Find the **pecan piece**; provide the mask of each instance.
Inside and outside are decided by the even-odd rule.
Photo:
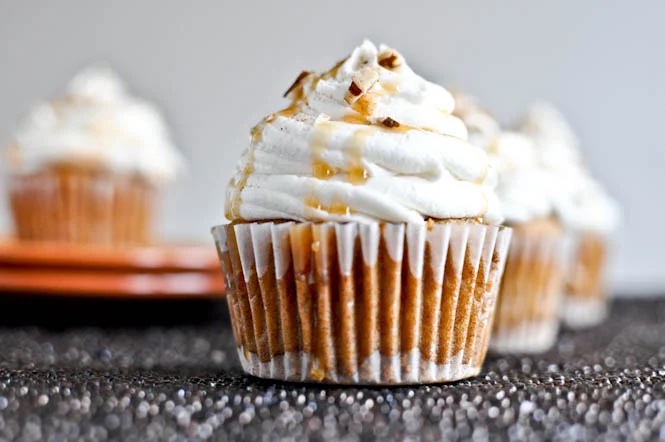
[[[389,69],[393,69],[399,67],[402,63],[400,56],[394,51],[390,49],[387,49],[378,54],[378,64],[384,68]]]
[[[311,74],[313,73],[309,71],[302,71],[298,76],[294,82],[288,89],[284,94],[283,97],[287,97],[292,91],[296,89],[305,78]]]
[[[379,78],[379,73],[376,68],[367,67],[361,70],[353,77],[347,93],[345,95],[345,101],[349,104],[354,104],[359,98],[361,96],[366,93],[375,85]]]
[[[382,122],[383,125],[389,128],[396,128],[400,126],[400,123],[389,117],[386,117]]]

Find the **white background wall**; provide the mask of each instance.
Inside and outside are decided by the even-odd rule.
[[[33,102],[58,94],[75,71],[92,62],[107,61],[129,82],[132,91],[161,104],[173,126],[174,137],[190,162],[190,172],[168,191],[159,228],[165,236],[208,241],[208,227],[222,220],[224,189],[235,161],[247,141],[248,129],[264,115],[285,105],[281,95],[303,68],[324,69],[347,54],[364,37],[392,45],[407,57],[414,69],[430,79],[474,93],[505,122],[511,121],[535,98],[550,98],[568,115],[580,135],[592,169],[624,206],[625,216],[612,273],[618,293],[654,293],[665,288],[665,231],[660,224],[665,215],[665,136],[665,58],[663,54],[665,1],[542,1],[526,0],[495,2],[477,0],[417,1],[277,1],[263,2],[127,0],[108,2],[83,0],[25,1],[0,0],[0,143],[9,142],[13,126]],[[0,231],[11,228],[4,206],[0,211]]]

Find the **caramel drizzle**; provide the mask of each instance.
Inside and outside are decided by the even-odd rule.
[[[332,122],[322,122],[315,125],[310,141],[310,148],[312,175],[315,178],[325,180],[332,178],[336,173],[336,169],[326,162],[323,158],[330,135],[332,133],[334,126]],[[305,197],[305,205],[306,209],[322,210],[332,214],[331,210],[342,210],[341,207],[326,206],[319,200],[315,194],[315,189],[312,188],[309,195]]]
[[[375,132],[375,128],[363,127],[356,131],[350,138],[344,150],[346,162],[348,166],[348,179],[351,184],[356,185],[360,185],[365,183],[369,177],[369,172],[364,166],[362,161],[363,147],[369,137]]]
[[[336,174],[336,170],[323,159],[329,137],[335,126],[329,122],[322,122],[315,125],[310,141],[311,163],[313,177],[326,180],[331,178]]]
[[[345,58],[339,61],[327,72],[323,75],[324,77],[329,78],[334,78],[337,74],[339,71],[341,67],[348,59],[348,57]]]
[[[367,125],[372,125],[378,129],[398,133],[404,133],[412,130],[425,131],[432,131],[430,129],[417,127],[400,123],[398,126],[392,127],[388,127],[381,124],[373,124],[369,119],[369,117],[373,112],[375,106],[374,101],[378,95],[374,93],[366,93],[357,100],[350,108],[355,112],[347,114],[342,117],[342,121],[350,124]],[[390,93],[394,93],[396,86],[389,83],[381,85]]]
[[[354,112],[343,116],[341,120],[344,122],[361,126],[349,139],[344,149],[345,163],[348,169],[347,178],[352,185],[362,185],[370,178],[369,170],[364,167],[362,159],[363,147],[368,137],[380,129],[389,130],[396,132],[405,132],[416,128],[405,126],[400,126],[391,128],[374,125],[368,120],[374,109],[374,100],[377,94],[365,93],[351,107]],[[313,177],[326,180],[335,176],[338,172],[335,168],[323,160],[323,156],[333,125],[330,121],[317,125],[310,141],[310,145]],[[306,208],[325,211],[334,215],[348,215],[352,213],[352,209],[345,203],[341,201],[335,201],[327,205],[322,203],[314,194],[314,188],[305,199]],[[343,60],[320,78],[334,77],[345,60]],[[393,84],[382,84],[385,93],[395,93],[398,87]]]
[[[240,209],[242,199],[241,194],[246,186],[249,176],[254,172],[255,154],[255,147],[262,140],[263,132],[266,126],[274,121],[278,115],[288,118],[295,116],[307,102],[305,95],[305,77],[301,74],[295,83],[284,95],[293,94],[290,105],[275,114],[271,114],[251,130],[251,139],[250,146],[246,163],[237,182],[234,177],[229,184],[234,187],[233,195],[230,206],[226,208],[225,214],[228,219],[241,220]],[[310,86],[313,91],[321,77],[315,76]]]
[[[260,123],[251,129],[251,139],[246,162],[239,179],[236,183],[235,177],[231,179],[230,185],[234,188],[233,194],[230,205],[226,207],[226,211],[225,215],[228,220],[241,220],[240,209],[242,199],[241,195],[246,186],[250,175],[254,172],[255,152],[255,147],[262,140],[263,134],[263,130],[268,123],[274,120],[274,114],[271,114]]]
[[[397,84],[393,83],[389,83],[385,82],[387,83],[381,83],[383,90],[386,94],[392,95],[396,94],[398,88]]]
[[[308,209],[311,209],[324,211],[334,215],[347,216],[351,215],[352,209],[348,205],[341,201],[335,200],[331,204],[327,205],[322,203],[316,196],[310,195],[305,198],[305,204]]]
[[[363,147],[368,137],[375,133],[376,128],[367,126],[359,129],[350,137],[344,149],[345,162],[348,169],[348,182],[354,185],[364,184],[370,176],[369,171],[364,167],[362,159]],[[334,126],[331,122],[320,123],[314,133],[310,144],[312,153],[312,173],[315,178],[322,179],[330,179],[338,173],[336,169],[324,161],[322,157],[325,151],[326,143]],[[313,188],[311,194],[305,198],[305,206],[312,209],[325,211],[334,215],[348,216],[352,213],[352,209],[344,201],[336,200],[327,205],[321,202],[314,194]]]
[[[340,69],[348,58],[343,58],[328,71],[320,75],[302,73],[285,95],[292,95],[290,106],[266,118],[251,130],[251,141],[246,163],[237,182],[233,178],[230,184],[235,190],[226,214],[228,219],[240,219],[241,194],[246,186],[249,177],[254,171],[256,145],[261,142],[265,126],[273,121],[277,115],[289,118],[293,117],[308,103],[305,94],[305,86],[309,83],[308,90],[315,90],[320,80],[336,77]],[[387,127],[380,125],[374,125],[368,120],[374,109],[374,99],[378,93],[366,93],[352,105],[353,112],[342,117],[343,122],[365,126],[352,135],[344,149],[345,161],[348,168],[348,182],[354,185],[364,184],[370,176],[369,172],[362,164],[362,148],[368,137],[377,130],[396,132],[404,132],[423,129],[401,124],[395,127]],[[331,122],[323,122],[315,126],[310,142],[312,175],[314,178],[326,180],[335,176],[339,171],[322,158],[334,126]],[[353,212],[348,205],[341,201],[333,201],[330,205],[322,204],[312,192],[305,200],[305,207],[323,211],[336,215],[348,215]],[[397,84],[381,83],[382,93],[393,94],[397,92]],[[312,80],[308,83],[307,76],[312,76]]]

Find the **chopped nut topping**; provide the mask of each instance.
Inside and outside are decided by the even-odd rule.
[[[396,121],[389,117],[386,117],[382,122],[383,125],[390,128],[395,128],[400,126],[400,123]]]
[[[376,68],[367,67],[359,71],[357,75],[353,77],[348,91],[345,96],[345,100],[348,104],[352,104],[356,102],[358,98],[369,91],[379,79],[379,74]]]
[[[352,81],[350,86],[349,88],[349,92],[354,96],[359,96],[362,94],[362,90],[360,88],[355,82],[356,81]]]
[[[311,74],[313,73],[309,71],[302,71],[298,76],[294,82],[284,94],[283,97],[287,97],[293,90],[297,88],[304,79]]]
[[[392,50],[385,50],[378,55],[378,64],[383,67],[387,69],[393,69],[398,67],[402,64],[401,59],[397,53]]]

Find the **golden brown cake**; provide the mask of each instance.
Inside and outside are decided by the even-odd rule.
[[[562,298],[564,278],[563,251],[561,244],[563,238],[561,225],[553,219],[540,219],[513,225],[513,235],[500,292],[492,335],[492,350],[502,353],[529,353],[546,351],[555,342],[559,328],[559,308]]]
[[[99,244],[144,244],[150,241],[152,214],[156,190],[154,184],[140,176],[124,176],[97,170],[66,166],[52,166],[47,169],[33,174],[15,177],[11,183],[10,200],[18,238],[22,240]]]
[[[565,297],[562,309],[562,316],[567,325],[574,328],[585,328],[600,323],[606,317],[608,300],[605,271],[608,254],[608,240],[607,235],[592,231],[585,231],[576,235],[572,242],[573,248],[570,255],[569,269],[566,275]]]

